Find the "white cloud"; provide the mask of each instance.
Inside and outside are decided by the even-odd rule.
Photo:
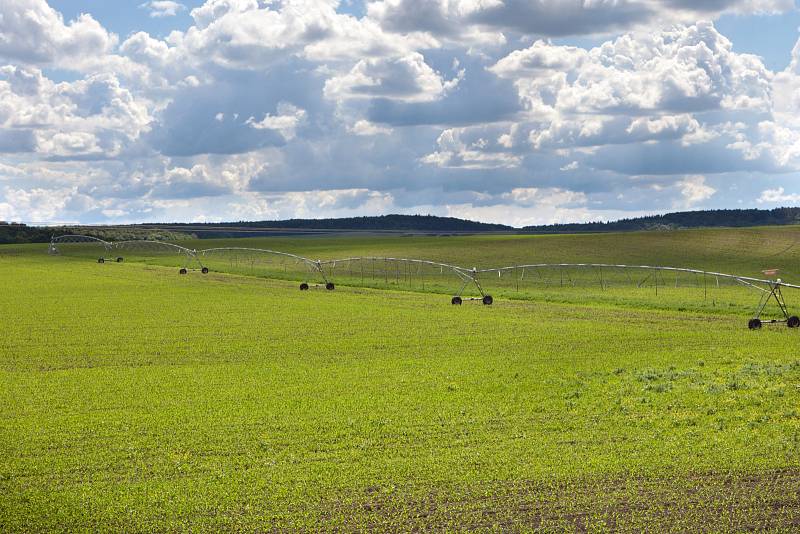
[[[516,188],[501,195],[483,199],[479,202],[470,202],[458,204],[448,204],[446,213],[451,216],[512,225],[518,227],[533,225],[599,220],[605,220],[604,216],[592,212],[587,206],[587,197],[583,193],[556,188]]]
[[[230,68],[245,69],[261,69],[291,57],[300,57],[315,61],[352,61],[366,57],[382,57],[410,52],[419,46],[433,47],[437,44],[436,40],[425,36],[388,34],[373,20],[337,13],[336,2],[324,0],[289,0],[261,5],[255,0],[211,0],[199,8],[192,10],[191,14],[196,24],[183,33],[174,33],[171,37],[173,44],[185,50],[189,55]]]
[[[18,62],[31,65],[51,65],[69,69],[80,68],[110,52],[116,44],[117,40],[116,36],[106,31],[91,15],[84,14],[65,25],[62,15],[49,6],[45,0],[0,0],[0,59],[10,62]]]
[[[458,84],[463,71],[459,77],[447,81],[427,64],[422,54],[415,52],[400,57],[364,59],[359,61],[347,74],[333,77],[325,83],[324,92],[326,97],[334,99],[340,98],[379,97],[421,102],[438,99]]]
[[[546,117],[555,113],[631,113],[664,111],[739,110],[769,110],[771,74],[756,56],[734,53],[730,42],[709,23],[698,23],[691,26],[681,26],[655,33],[628,34],[589,50],[537,42],[527,49],[513,52],[496,63],[490,70],[499,76],[514,80],[522,100],[533,116]]]
[[[151,0],[153,1],[145,2],[139,6],[149,10],[149,16],[153,18],[160,18],[176,16],[181,11],[185,10],[186,6],[180,3],[170,0]]]
[[[196,165],[191,168],[178,167],[167,170],[165,174],[153,180],[153,186],[149,193],[149,197],[159,199],[214,197],[233,192],[232,184],[227,182],[224,175],[212,174],[205,165]]]
[[[716,193],[716,189],[706,184],[706,177],[698,175],[687,176],[676,184],[679,189],[682,196],[682,201],[678,207],[688,208],[700,203],[710,198]]]
[[[9,187],[5,187],[0,194],[0,219],[5,220],[47,223],[57,221],[61,212],[75,193],[74,188],[47,189],[43,188],[23,189],[17,189]]]
[[[346,216],[370,214],[375,215],[386,213],[386,210],[392,210],[393,198],[391,194],[367,189],[344,189],[342,190],[317,190],[268,195],[252,193],[229,205],[228,209],[235,219],[278,219],[294,217],[305,218],[321,218],[333,216]]]
[[[763,191],[757,201],[759,204],[770,203],[797,204],[796,203],[800,202],[800,194],[787,194],[782,186],[775,189],[768,189]]]
[[[297,127],[306,120],[306,111],[295,106],[290,103],[281,101],[277,107],[277,113],[274,115],[267,114],[261,121],[256,122],[252,116],[245,123],[255,129],[268,129],[278,131],[287,141],[294,138]]]
[[[72,82],[55,83],[44,77],[37,68],[0,67],[0,128],[29,129],[35,133],[37,151],[47,156],[107,155],[115,156],[147,130],[151,116],[145,101],[138,100],[112,75],[95,75]]]
[[[514,188],[510,192],[502,194],[500,198],[512,204],[524,206],[555,206],[578,205],[586,204],[587,198],[584,193],[565,190],[557,188],[544,189],[536,188]]]
[[[501,144],[519,154],[527,145],[532,152],[557,151],[565,156],[591,152],[593,161],[587,165],[633,174],[703,174],[747,169],[771,172],[796,168],[800,147],[800,136],[795,136],[792,129],[762,118],[769,117],[773,104],[773,75],[756,56],[734,52],[731,42],[706,21],[689,26],[678,25],[658,32],[631,32],[589,50],[537,41],[525,49],[511,52],[494,63],[488,70],[515,85],[524,110],[506,134],[500,137]],[[681,150],[691,155],[675,157]]]
[[[579,164],[577,161],[573,161],[561,167],[560,168],[561,171],[573,171],[578,169],[579,168]]]
[[[356,122],[352,127],[348,128],[350,132],[360,136],[383,135],[388,135],[392,133],[392,129],[387,127],[380,126],[363,119]]]
[[[690,115],[682,114],[680,115],[661,115],[649,117],[622,118],[606,117],[599,115],[552,120],[546,128],[534,129],[530,132],[529,139],[535,149],[559,147],[575,147],[644,142],[658,140],[675,140],[694,135],[701,130],[700,123]]]
[[[421,158],[422,163],[444,168],[481,169],[511,168],[519,166],[521,159],[516,155],[503,151],[491,151],[487,140],[481,137],[472,141],[464,139],[465,134],[474,138],[475,133],[463,128],[451,128],[443,131],[437,140],[438,150]]]
[[[211,24],[229,14],[237,14],[257,10],[259,7],[258,0],[208,0],[201,6],[192,10],[190,14],[194,20],[197,27],[201,29],[207,28]]]

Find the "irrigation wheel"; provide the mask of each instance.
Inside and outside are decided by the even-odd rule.
[[[301,291],[305,291],[309,289],[309,285],[306,283],[304,282],[300,284],[299,288]]]
[[[117,263],[122,263],[124,260],[124,258],[122,257],[117,257],[116,260]]]
[[[185,275],[189,272],[188,271],[186,268],[181,268],[178,274]]]
[[[335,287],[334,283],[330,282],[327,282],[325,286],[326,289],[330,291],[334,290],[335,288]]]
[[[754,318],[748,322],[748,328],[752,330],[756,330],[761,328],[762,327],[762,323],[760,319]]]
[[[457,296],[453,296],[455,297],[452,297],[451,302],[452,305],[460,305],[462,304],[462,300],[461,297]]]
[[[100,258],[98,258],[97,262],[101,264],[104,263],[105,263],[105,259],[102,257]]]
[[[201,270],[202,274],[207,274],[209,273],[209,269],[207,267],[203,267]]]
[[[800,327],[800,317],[796,316],[791,316],[787,321],[787,326],[790,328],[796,328]]]
[[[484,306],[485,305],[489,306],[493,304],[493,297],[490,295],[486,295],[482,298],[482,302]]]

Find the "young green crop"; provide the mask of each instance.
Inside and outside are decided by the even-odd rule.
[[[437,293],[385,291],[338,285],[336,291],[298,291],[295,283],[223,273],[178,275],[174,268],[131,261],[109,264],[47,256],[39,246],[1,250],[3,334],[0,338],[0,530],[278,530],[283,529],[408,530],[412,528],[590,530],[792,530],[800,520],[800,408],[798,332],[782,327],[749,332],[737,316],[714,309],[654,309],[643,295],[618,302],[613,297],[568,295],[559,303],[556,290],[524,300],[499,299],[494,306],[451,306]],[[422,237],[352,241],[301,240],[298,246],[336,256],[358,251],[400,251]],[[470,254],[512,256],[503,238],[461,238]],[[702,267],[739,272],[725,251]],[[441,252],[457,249],[448,238],[437,238]],[[438,248],[422,244],[415,257],[432,255]]]

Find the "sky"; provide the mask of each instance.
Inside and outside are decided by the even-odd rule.
[[[800,14],[793,0],[178,0],[0,0],[0,220],[44,224],[68,223],[201,222],[336,217],[400,213],[451,216],[518,226],[608,220],[674,211],[728,208],[770,208],[800,205]]]

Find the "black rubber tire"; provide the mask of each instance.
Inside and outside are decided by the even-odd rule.
[[[209,273],[209,269],[207,267],[203,267],[201,270],[202,274],[207,274]]]
[[[756,330],[761,328],[762,327],[762,323],[760,319],[754,318],[748,322],[748,328],[752,330]]]
[[[334,283],[330,282],[327,282],[325,286],[326,289],[330,291],[334,290],[335,288],[335,287]]]
[[[181,268],[179,272],[179,274],[184,275],[188,274],[188,270],[185,268]]]
[[[105,259],[101,257],[102,258],[98,258],[97,262],[101,264],[105,263]]]
[[[791,316],[787,321],[787,326],[790,328],[796,328],[800,327],[800,317],[796,316]]]
[[[490,295],[486,295],[482,298],[482,302],[484,306],[485,305],[489,306],[493,304],[493,297]]]
[[[452,297],[451,302],[452,305],[460,305],[462,304],[462,300],[461,297],[457,296],[453,296],[455,297]]]
[[[124,260],[124,258],[122,257],[117,257],[116,260],[117,263],[122,263]]]
[[[304,282],[305,283],[301,283],[299,287],[301,291],[304,291],[309,290],[309,286],[308,284]]]

